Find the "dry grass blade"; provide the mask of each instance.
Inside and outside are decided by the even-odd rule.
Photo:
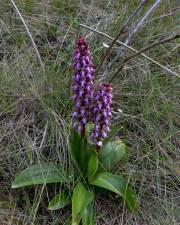
[[[110,52],[110,51],[115,43],[116,43],[116,41],[125,30],[127,26],[130,22],[137,14],[140,10],[145,4],[148,1],[146,0],[142,0],[135,10],[133,12],[129,17],[120,30],[117,35],[113,40],[106,52],[103,58],[102,59],[100,64],[98,68],[97,67],[97,71],[96,74],[98,75],[103,64],[105,60],[108,56]]]
[[[131,31],[128,37],[125,41],[124,44],[128,45],[131,41],[134,36],[142,26],[147,19],[155,10],[159,4],[160,4],[161,0],[156,0],[147,10],[145,14],[142,18],[140,18],[136,25],[134,29],[132,30]],[[110,69],[118,59],[122,53],[122,49],[117,49],[117,54],[116,56],[108,66]]]
[[[140,26],[141,29],[142,27],[155,21],[160,21],[158,20],[165,19],[167,17],[169,17],[175,15],[177,13],[179,13],[179,8],[174,8],[176,9],[172,9],[169,13],[169,11],[159,16],[155,17],[154,17],[151,19],[144,21]],[[137,24],[125,30],[124,30],[123,34],[124,33],[130,32],[137,27]]]
[[[42,225],[69,224],[71,217],[71,207],[56,211],[49,211],[47,207],[51,199],[66,188],[72,190],[78,179],[72,177],[72,182],[67,181],[67,185],[62,184],[32,187],[20,189],[11,189],[11,185],[14,179],[23,169],[40,162],[56,163],[68,171],[70,176],[75,172],[70,153],[70,139],[72,123],[71,117],[72,103],[70,99],[71,94],[72,60],[75,40],[80,35],[88,39],[94,64],[98,67],[114,39],[129,17],[143,0],[129,1],[123,1],[103,0],[99,1],[49,0],[38,1],[32,0],[19,0],[5,1],[1,0],[0,12],[0,135],[0,224],[25,225],[35,224]],[[136,58],[131,59],[113,82],[113,90],[112,133],[116,133],[115,139],[126,143],[128,156],[113,169],[116,174],[121,174],[129,180],[132,189],[136,192],[140,204],[139,213],[131,214],[124,203],[114,195],[104,193],[96,198],[97,217],[95,223],[99,225],[156,225],[176,225],[179,221],[179,208],[178,193],[179,177],[178,164],[180,144],[179,139],[179,98],[178,94],[179,85],[178,81],[179,69],[179,39],[163,45],[157,46],[146,52],[139,52],[162,38],[168,38],[179,32],[179,5],[177,0],[163,0],[148,18],[144,22],[131,40],[132,46],[124,43],[150,8],[157,0],[148,1],[128,24],[120,37],[115,42],[99,72],[95,85],[100,82],[108,82],[124,60],[138,53]],[[117,49],[122,51],[122,55],[110,70],[108,66],[117,55]],[[40,61],[34,47],[33,41],[40,55]],[[20,13],[15,9],[14,2]],[[25,27],[30,31],[30,37]],[[43,75],[43,66],[45,71]]]
[[[112,76],[111,81],[115,78],[124,67],[127,62],[133,58],[139,55],[148,50],[149,50],[154,47],[158,45],[160,45],[171,41],[180,37],[180,35],[178,34],[175,35],[171,37],[166,38],[162,40],[157,41],[154,43],[146,47],[145,47],[134,54],[129,56],[130,57],[125,58],[122,63],[117,70]]]

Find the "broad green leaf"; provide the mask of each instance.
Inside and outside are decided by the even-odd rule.
[[[80,222],[87,207],[93,199],[94,197],[93,193],[92,193],[86,189],[84,185],[82,183],[78,183],[75,188],[73,193],[72,200],[72,225],[78,225]]]
[[[126,145],[120,141],[111,141],[113,142],[109,142],[103,146],[99,153],[99,159],[101,167],[101,171],[102,169],[110,171],[124,156],[126,153]]]
[[[81,138],[81,137],[77,132],[73,131],[72,130],[71,143],[71,151],[72,157],[78,168],[83,174],[84,175],[86,175],[87,171],[87,166],[89,158],[89,153],[88,144],[86,138]]]
[[[56,210],[62,208],[71,203],[71,196],[70,196],[68,191],[64,191],[60,192],[61,193],[55,195],[55,196],[49,203],[48,209],[52,210]]]
[[[57,183],[65,182],[70,181],[72,177],[67,175],[67,173],[63,170],[61,166],[56,166],[50,163],[38,163],[24,170],[16,177],[14,182],[12,184],[12,188],[17,188],[27,186],[40,184]]]
[[[96,151],[95,152],[93,148],[91,154],[88,164],[88,180],[91,181],[92,181],[97,171],[98,167],[98,159]]]
[[[119,195],[124,198],[124,199],[131,211],[136,212],[138,209],[138,205],[136,197],[134,193],[131,189],[127,187],[127,183],[123,177],[109,173],[104,172],[97,175],[93,182],[90,183],[93,184],[93,185],[107,189]]]
[[[95,195],[104,194],[105,194],[109,191],[107,189],[100,187],[96,186],[95,185],[93,190],[95,194]]]
[[[94,220],[93,217],[94,217],[93,206],[92,201],[86,208],[83,214],[82,219],[82,224],[85,225],[94,225],[96,224],[92,221]]]

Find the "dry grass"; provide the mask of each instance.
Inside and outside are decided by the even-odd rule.
[[[10,224],[15,225],[35,224],[40,225],[48,224],[55,225],[65,224],[71,214],[69,208],[55,212],[48,211],[47,207],[48,199],[56,192],[60,190],[61,186],[35,187],[12,191],[11,184],[16,174],[28,166],[39,161],[51,161],[60,163],[65,167],[72,166],[70,161],[68,141],[70,121],[71,104],[69,98],[69,89],[71,73],[71,58],[78,22],[84,23],[100,30],[114,37],[121,26],[136,5],[138,1],[83,1],[77,2],[70,0],[61,2],[57,0],[49,1],[17,0],[16,3],[33,37],[44,65],[45,74],[38,62],[37,56],[31,41],[18,15],[11,4],[5,1],[1,1],[0,38],[0,225]],[[119,123],[122,128],[118,135],[129,147],[129,157],[128,162],[118,166],[116,172],[121,171],[130,181],[139,198],[140,204],[140,212],[136,215],[132,215],[114,195],[102,195],[97,200],[97,224],[126,225],[175,225],[179,223],[178,203],[179,167],[178,167],[180,143],[178,138],[179,126],[179,100],[178,95],[179,79],[167,73],[143,58],[138,57],[128,63],[117,79],[113,80],[114,94],[113,123]],[[170,35],[179,29],[177,8],[178,4],[176,0],[171,1],[165,0],[158,8],[152,17],[157,17],[173,11],[171,16],[149,22],[138,34],[134,39],[132,46],[139,49],[143,46],[150,44],[158,38]],[[179,73],[179,40],[150,50],[147,54],[159,62]],[[108,40],[86,30],[81,30],[81,34],[86,35],[93,50],[94,62],[98,65],[106,49],[101,43],[110,44]],[[111,61],[115,56],[116,46],[106,62]],[[113,68],[111,72],[118,66],[119,61]],[[105,63],[102,72],[106,69]]]

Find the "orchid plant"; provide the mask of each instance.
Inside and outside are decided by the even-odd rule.
[[[55,183],[64,183],[62,192],[56,194],[53,199],[49,202],[49,210],[56,210],[71,204],[72,210],[72,225],[95,225],[95,219],[94,204],[97,195],[106,190],[113,192],[123,198],[124,201],[132,212],[137,212],[138,208],[137,200],[134,192],[129,186],[128,182],[121,175],[115,175],[110,172],[117,163],[125,156],[127,148],[124,143],[118,140],[112,140],[113,135],[107,135],[110,131],[110,127],[112,104],[112,87],[110,83],[101,83],[94,87],[93,81],[95,72],[89,47],[85,39],[81,37],[77,42],[73,59],[73,67],[74,73],[72,79],[72,91],[73,111],[72,113],[73,127],[70,140],[71,154],[75,167],[75,172],[72,173],[64,170],[61,166],[48,163],[42,163],[36,164],[22,171],[15,179],[11,188],[16,188],[33,185]],[[73,188],[69,191],[67,183],[72,182]]]

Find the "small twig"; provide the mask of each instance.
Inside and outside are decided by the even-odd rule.
[[[161,64],[157,62],[153,59],[146,55],[142,53],[139,55],[147,59],[158,66],[165,70],[171,74],[176,76],[179,77],[180,77],[177,73],[173,71]],[[114,40],[114,38],[100,31],[94,29],[83,24],[80,24],[80,26],[84,28],[92,31],[107,38],[111,40]],[[138,52],[138,51],[130,46],[124,44],[123,42],[116,40],[116,43],[123,46],[128,49],[134,52]]]
[[[125,41],[124,43],[127,45],[129,44],[132,38],[138,31],[142,26],[142,25],[146,19],[150,16],[157,7],[161,0],[156,0],[152,5],[147,11],[143,17],[138,21],[135,27],[131,32],[129,35],[129,36]],[[118,51],[116,56],[110,64],[109,66],[108,64],[108,68],[111,68],[112,66],[118,59],[122,53],[122,49],[118,49],[117,51]]]
[[[75,46],[78,41],[80,30],[80,25],[78,25],[78,28],[76,33]]]
[[[134,54],[129,56],[130,57],[125,58],[122,63],[117,70],[113,75],[111,79],[111,81],[115,78],[124,67],[127,62],[133,58],[148,50],[149,50],[154,47],[158,45],[163,44],[167,42],[169,42],[175,39],[180,38],[180,34],[177,34],[173,36],[162,40],[157,41],[154,43],[144,48],[143,48]]]
[[[103,20],[105,16],[106,11],[111,3],[111,0],[109,0],[107,4],[103,10],[102,15],[101,13],[101,18],[97,24],[96,23],[96,28],[97,30]],[[93,32],[89,34],[85,37],[87,39]]]
[[[108,56],[110,52],[110,51],[115,43],[116,43],[116,41],[120,36],[125,31],[126,27],[129,23],[136,15],[142,7],[143,7],[147,0],[142,0],[135,10],[134,11],[130,16],[128,19],[124,24],[119,32],[113,40],[110,45],[101,61],[101,62],[98,68],[97,69],[96,75],[97,74],[98,76],[98,72],[99,73],[102,66],[105,60]]]
[[[36,45],[30,32],[24,19],[22,16],[22,15],[16,5],[14,1],[12,0],[10,0],[18,14],[28,34],[29,38],[30,38],[33,45],[38,58],[40,64],[42,68],[44,73],[45,73],[44,66],[44,64],[43,63],[40,55]]]
[[[133,35],[137,33],[138,29],[141,27],[144,22],[152,13],[157,7],[161,0],[156,0],[146,13],[137,24],[133,31],[131,33],[127,40],[126,39],[125,44],[129,44],[130,41]]]
[[[171,12],[167,12],[167,13],[157,17],[155,17],[149,20],[144,22],[144,23],[141,24],[141,28],[145,25],[149,24],[157,20],[163,19],[169,16],[172,16],[174,12],[175,14],[176,13],[175,9],[173,13],[171,10]],[[125,30],[123,33],[125,33],[129,32],[138,26],[137,25],[130,27],[130,28]]]
[[[87,14],[86,19],[85,25],[86,24],[88,24],[88,19],[89,21],[90,14],[92,10],[94,2],[94,0],[92,0],[90,6],[90,7]]]

